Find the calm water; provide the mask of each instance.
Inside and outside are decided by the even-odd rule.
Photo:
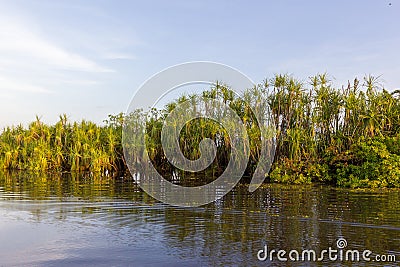
[[[318,251],[331,247],[336,248],[336,240],[340,237],[347,239],[347,249],[371,250],[376,254],[395,254],[398,263],[385,263],[380,266],[398,266],[400,261],[400,190],[353,191],[320,186],[293,186],[267,185],[253,193],[249,193],[246,186],[240,186],[217,202],[198,208],[176,208],[159,203],[139,190],[131,180],[67,175],[33,175],[15,173],[11,174],[0,174],[0,266],[224,266],[371,266],[365,262],[297,262],[261,261],[257,260],[257,253],[266,243],[270,249],[300,250],[311,249]]]

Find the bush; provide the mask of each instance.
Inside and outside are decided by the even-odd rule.
[[[327,182],[331,180],[331,178],[328,173],[328,165],[303,161],[295,161],[285,158],[275,163],[273,169],[269,175],[269,181],[272,182],[284,183],[299,184],[308,184],[312,182]]]
[[[338,186],[355,188],[362,187],[369,187],[373,188],[384,187],[400,187],[400,156],[392,153],[389,150],[385,144],[387,140],[380,140],[376,138],[375,139],[365,140],[361,140],[349,150],[344,152],[349,160],[345,162],[341,161],[344,157],[343,155],[339,154],[333,161],[331,168],[336,171],[336,183]]]

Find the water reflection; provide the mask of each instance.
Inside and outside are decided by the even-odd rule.
[[[258,262],[256,254],[266,242],[270,248],[283,249],[314,249],[318,251],[334,245],[338,237],[346,237],[349,249],[368,249],[381,254],[395,254],[400,262],[400,195],[399,190],[355,191],[318,186],[291,186],[267,185],[253,193],[249,193],[246,186],[238,186],[223,198],[206,206],[195,208],[177,208],[159,203],[140,190],[131,179],[118,177],[99,177],[88,175],[62,174],[35,175],[20,173],[0,173],[0,254],[1,264],[61,266],[86,265],[183,266],[287,266],[324,266],[328,265],[337,266],[338,262],[303,263]],[[342,264],[352,266],[368,266],[366,262]]]

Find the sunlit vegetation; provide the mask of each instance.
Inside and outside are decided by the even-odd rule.
[[[400,103],[398,91],[388,92],[381,87],[378,80],[370,75],[361,82],[357,79],[339,90],[333,87],[326,74],[311,77],[309,87],[289,76],[281,75],[270,81],[271,94],[269,99],[276,125],[279,130],[277,153],[273,170],[269,175],[269,181],[293,183],[308,183],[313,181],[330,182],[339,186],[360,187],[400,187],[399,143],[400,139]]]
[[[217,84],[216,86],[207,91],[204,91],[200,96],[196,95],[182,96],[166,105],[162,110],[152,109],[148,114],[144,114],[141,110],[137,110],[125,117],[127,128],[131,134],[127,138],[126,145],[135,147],[132,161],[138,163],[135,167],[140,173],[143,160],[143,150],[137,149],[143,147],[142,141],[138,139],[135,133],[145,130],[146,134],[146,147],[149,158],[158,171],[171,174],[177,171],[175,167],[171,164],[165,155],[161,142],[161,133],[166,116],[169,114],[179,105],[190,101],[191,105],[196,109],[202,108],[206,114],[213,113],[213,117],[224,117],[224,111],[215,108],[211,102],[209,106],[205,105],[201,105],[201,97],[217,100],[229,106],[239,116],[246,128],[250,147],[243,146],[237,153],[245,153],[249,154],[249,163],[246,167],[248,173],[253,170],[258,160],[258,156],[260,148],[260,130],[254,115],[250,106],[246,104],[258,99],[267,99],[267,91],[260,86],[255,89],[247,91],[244,97],[247,101],[243,101],[224,85]],[[214,141],[217,150],[216,157],[212,164],[204,171],[215,177],[222,173],[225,169],[230,159],[231,146],[232,142],[226,129],[218,123],[210,119],[204,119],[201,118],[188,121],[180,132],[179,139],[179,143],[180,149],[185,157],[192,160],[200,159],[201,155],[199,148],[200,141],[205,138],[209,138]],[[226,127],[235,128],[234,122],[228,121]],[[179,119],[172,121],[172,123],[179,125]],[[179,175],[184,176],[190,173],[179,172]],[[147,119],[147,123],[142,123]],[[127,151],[131,151],[128,146]]]
[[[27,128],[20,126],[6,127],[0,135],[0,165],[4,169],[15,169],[20,170],[43,171],[51,170],[58,171],[87,171],[100,172],[115,171],[123,168],[121,140],[121,134],[122,116],[109,116],[109,120],[105,126],[99,126],[91,122],[85,121],[71,123],[67,119],[67,115],[62,115],[56,124],[50,126],[45,124],[37,117],[35,121],[29,124]]]
[[[277,145],[274,162],[270,173],[266,174],[268,182],[292,183],[299,184],[315,182],[329,183],[344,187],[400,187],[400,91],[390,92],[384,89],[376,78],[371,76],[366,77],[361,81],[357,79],[342,88],[335,88],[325,73],[314,77],[307,81],[300,81],[288,75],[278,75],[247,91],[243,100],[225,86],[219,84],[208,90],[203,92],[201,96],[217,100],[231,107],[239,116],[246,127],[250,146],[248,151],[250,158],[246,171],[247,176],[252,174],[258,161],[261,143],[260,125],[250,107],[255,105],[259,108],[266,107],[271,111],[271,124],[277,129],[276,138]],[[0,135],[0,166],[4,169],[19,169],[39,172],[52,170],[57,171],[84,171],[107,173],[126,170],[121,141],[124,121],[132,133],[146,131],[146,146],[149,158],[160,172],[172,173],[174,169],[165,156],[161,143],[161,131],[165,118],[179,104],[188,101],[198,102],[198,95],[183,96],[167,105],[162,109],[153,109],[148,113],[138,110],[130,114],[110,115],[102,126],[86,121],[71,123],[64,114],[55,125],[46,125],[38,118],[26,128],[20,126],[6,127]],[[205,138],[211,138],[217,146],[217,157],[207,171],[215,176],[222,172],[229,161],[232,141],[227,133],[219,124],[207,119],[196,119],[187,123],[180,134],[179,144],[184,156],[193,160],[200,157],[199,142]],[[134,168],[139,171],[145,157],[143,143],[133,134],[128,137],[128,144],[140,152],[133,155],[135,164]]]

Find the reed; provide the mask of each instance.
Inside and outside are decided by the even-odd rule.
[[[55,125],[46,125],[37,116],[35,121],[29,124],[28,128],[24,128],[20,125],[5,128],[0,136],[0,166],[5,169],[29,170],[38,172],[51,170],[58,171],[90,171],[97,172],[118,171],[123,165],[121,155],[122,148],[120,143],[121,137],[121,126],[117,126],[118,120],[122,115],[110,116],[108,121],[105,126],[99,126],[91,122],[85,121],[70,123],[64,113]]]
[[[219,84],[203,92],[201,96],[211,98],[230,106],[239,116],[246,127],[250,145],[249,149],[250,159],[246,172],[250,176],[258,161],[261,142],[260,125],[250,107],[255,107],[263,112],[270,108],[273,123],[277,130],[277,148],[272,170],[268,176],[269,181],[291,183],[327,182],[341,186],[364,187],[400,187],[400,170],[399,166],[400,148],[400,91],[389,92],[381,86],[378,79],[372,76],[367,76],[361,81],[357,79],[342,88],[334,88],[327,74],[319,74],[304,82],[287,75],[277,75],[248,90],[241,100],[225,85]],[[153,109],[146,113],[139,109],[129,114],[110,115],[103,125],[97,125],[88,121],[70,122],[65,114],[60,116],[59,121],[54,125],[46,125],[38,118],[27,127],[19,125],[4,128],[0,136],[0,167],[4,169],[32,170],[38,172],[51,170],[58,171],[85,171],[107,173],[127,170],[121,144],[123,124],[128,121],[132,132],[146,130],[146,146],[150,159],[159,171],[172,173],[176,170],[165,157],[161,143],[161,131],[164,119],[177,105],[189,100],[196,104],[199,99],[196,95],[187,95],[169,103],[162,109]],[[185,156],[190,159],[196,159],[200,157],[198,145],[203,138],[210,138],[215,142],[217,149],[217,157],[209,169],[216,175],[223,171],[230,159],[230,139],[227,133],[219,124],[207,119],[196,119],[187,123],[181,132],[179,144]],[[143,160],[144,146],[133,134],[127,143],[143,152],[133,155],[138,171]],[[212,105],[203,108],[213,110]]]

